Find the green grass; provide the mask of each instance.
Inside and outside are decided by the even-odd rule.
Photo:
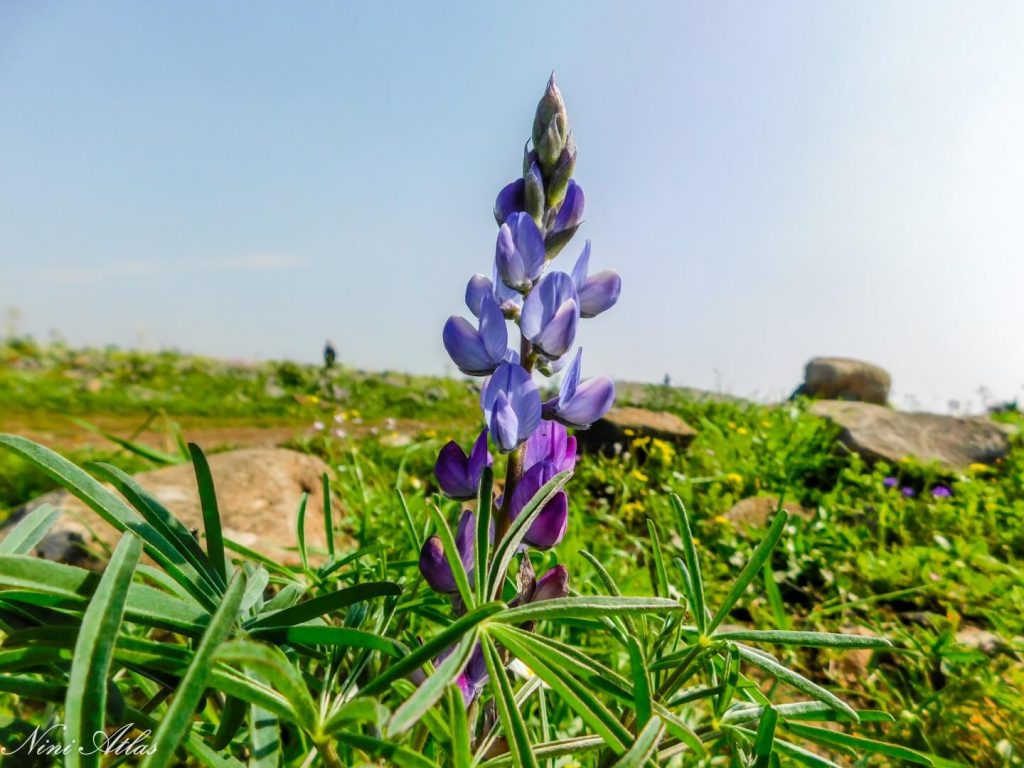
[[[685,454],[664,443],[633,440],[617,456],[584,458],[569,488],[572,515],[566,540],[552,552],[533,554],[538,574],[557,561],[568,566],[575,589],[601,592],[599,574],[579,550],[589,550],[627,595],[649,594],[660,579],[650,553],[649,518],[657,528],[666,563],[684,554],[679,519],[667,496],[677,492],[689,512],[710,606],[719,604],[763,531],[749,531],[725,515],[740,498],[772,493],[803,506],[810,514],[792,517],[767,569],[725,618],[725,624],[762,629],[850,631],[861,626],[892,639],[898,651],[864,652],[862,666],[845,667],[839,654],[827,649],[781,650],[780,657],[863,709],[888,709],[897,722],[868,724],[859,732],[976,766],[1019,765],[1024,757],[1024,611],[1024,446],[1018,433],[1009,457],[993,469],[951,474],[910,462],[869,466],[837,446],[835,430],[794,403],[779,407],[696,400],[659,386],[646,393],[648,403],[679,414],[700,432]],[[417,535],[423,534],[435,488],[431,469],[438,448],[452,436],[468,444],[477,419],[474,392],[463,382],[389,374],[374,375],[338,368],[327,374],[314,367],[275,363],[240,365],[180,355],[42,347],[20,342],[0,346],[0,411],[84,415],[271,417],[306,423],[346,411],[378,429],[339,439],[327,430],[298,440],[295,446],[322,456],[338,471],[333,481],[351,512],[341,527],[362,546],[384,543],[391,572],[413,579],[416,555],[394,488],[408,499]],[[0,453],[0,504],[14,505],[46,486],[17,459]],[[135,454],[111,447],[70,453],[76,462],[103,453],[131,471],[151,466]],[[1003,643],[996,649],[975,649],[956,641],[966,626],[996,633]],[[389,418],[414,421],[415,441],[395,448],[386,440]],[[587,647],[587,633],[562,627],[560,638]],[[941,483],[953,491],[949,498],[933,497],[930,489]],[[443,510],[454,520],[458,506],[448,501]],[[883,485],[889,475],[899,479],[896,489]],[[1024,427],[1018,413],[1002,417]],[[900,487],[914,488],[915,497],[903,496]]]

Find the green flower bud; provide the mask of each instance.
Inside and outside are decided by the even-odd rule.
[[[557,164],[563,149],[565,148],[569,130],[567,118],[564,114],[556,114],[551,120],[547,128],[541,137],[540,142],[535,146],[541,166],[547,174],[551,173]]]
[[[550,176],[547,186],[547,206],[557,208],[564,198],[568,184],[573,175],[576,159],[576,148],[570,131],[565,147],[563,148],[556,165]]]
[[[533,127],[532,136],[534,147],[540,144],[543,135],[548,129],[553,118],[559,114],[563,116],[565,126],[568,126],[568,117],[562,97],[555,81],[555,76],[552,71],[544,94],[537,106]]]
[[[545,189],[541,169],[535,161],[525,176],[525,209],[538,225],[542,225],[545,211]]]

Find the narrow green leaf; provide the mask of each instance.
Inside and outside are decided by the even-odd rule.
[[[935,763],[929,756],[912,749],[838,731],[787,721],[784,726],[786,730],[795,735],[823,745],[852,749],[859,753],[867,752],[926,766],[931,766]]]
[[[604,742],[600,737],[592,736],[584,736],[561,740],[541,743],[533,745],[533,753],[536,758],[551,760],[558,757],[581,754],[597,750],[604,746]],[[481,764],[481,768],[497,768],[512,764],[513,760],[511,754],[506,754],[493,758]]]
[[[451,760],[452,768],[471,768],[472,762],[472,754],[470,744],[469,724],[467,718],[466,707],[461,689],[456,685],[450,685],[448,689],[448,706],[449,720],[451,724]]]
[[[108,677],[116,638],[121,625],[126,602],[134,571],[141,554],[141,542],[134,534],[126,533],[119,542],[83,616],[75,647],[65,704],[65,740],[68,750],[65,756],[65,765],[69,768],[87,768],[99,765],[99,751],[79,750],[77,745],[91,745],[95,734],[103,732]]]
[[[733,607],[757,575],[781,537],[788,519],[788,514],[785,509],[780,509],[777,513],[764,537],[756,547],[751,557],[737,578],[729,592],[714,615],[707,631],[713,631],[727,616]]]
[[[207,545],[207,556],[214,570],[225,583],[227,579],[227,567],[221,527],[221,522],[213,479],[205,453],[194,443],[189,443],[188,447],[192,460],[197,480]]]
[[[502,540],[495,548],[488,577],[488,591],[491,599],[499,598],[511,560],[534,521],[548,502],[559,492],[572,476],[572,471],[565,471],[557,475],[540,488],[519,514]]]
[[[633,738],[617,718],[600,702],[586,686],[581,684],[563,670],[547,663],[543,650],[520,633],[510,631],[503,626],[491,626],[488,631],[556,692],[577,715],[599,735],[616,754],[624,754],[627,750],[626,744]]]
[[[651,544],[654,566],[655,579],[654,584],[657,596],[669,598],[669,591],[668,580],[656,524],[650,518],[646,522]]]
[[[325,471],[321,478],[321,486],[325,534],[329,558],[333,559],[336,551],[335,546],[335,534],[333,520],[332,500],[331,493],[329,475]]]
[[[69,417],[72,422],[114,443],[124,449],[139,456],[160,465],[167,466],[180,463],[180,457],[160,451],[142,443],[122,438],[110,432],[104,430],[86,420],[75,417]]]
[[[649,678],[643,653],[636,638],[631,636],[628,640],[628,649],[633,681],[634,701],[635,705],[637,729],[642,729],[652,716],[652,696]]]
[[[24,516],[10,532],[0,542],[0,555],[28,555],[46,535],[48,531],[60,516],[61,511],[48,504],[43,504]]]
[[[845,722],[853,722],[846,714],[822,702],[816,701],[802,701],[772,705],[781,718],[787,720]],[[728,710],[721,718],[722,724],[735,725],[759,720],[765,707],[756,705],[745,704]],[[896,720],[883,710],[857,710],[861,723],[877,722],[890,723]]]
[[[701,634],[705,634],[708,630],[707,621],[707,612],[702,579],[695,541],[692,532],[687,512],[681,499],[677,494],[671,493],[669,498],[679,518],[680,530],[683,541],[685,563],[691,589],[692,605],[694,619]]]
[[[884,649],[893,647],[891,642],[882,637],[872,636],[801,631],[769,630],[737,630],[715,633],[715,640],[728,640],[808,647],[842,648],[849,649]]]
[[[151,745],[152,751],[142,762],[142,768],[164,768],[174,760],[175,749],[184,736],[190,724],[193,712],[203,694],[215,651],[234,626],[245,587],[244,572],[238,571],[231,582],[198,645],[190,665],[178,688],[170,705],[154,735]]]
[[[460,641],[458,646],[394,713],[385,730],[385,735],[389,738],[393,738],[403,733],[417,723],[426,711],[430,709],[444,694],[446,688],[464,668],[478,639],[478,632],[474,629],[466,634]]]
[[[308,557],[305,536],[305,519],[309,496],[308,492],[303,492],[301,496],[297,517],[297,540],[300,559],[303,570],[309,570]]]
[[[394,657],[401,657],[408,653],[408,649],[400,643],[390,638],[363,630],[346,627],[315,625],[292,626],[257,628],[252,630],[253,636],[264,640],[295,645],[324,645],[342,648],[363,648],[378,651]]]
[[[263,708],[255,704],[251,704],[249,708],[249,741],[251,750],[249,760],[249,768],[278,768],[281,763],[281,742],[279,721],[272,711]],[[252,676],[254,681],[266,685],[266,678],[253,671]]]
[[[487,582],[488,578],[487,567],[489,561],[491,542],[490,533],[493,499],[493,468],[487,465],[483,470],[481,477],[478,494],[477,511],[475,518],[476,529],[474,533],[475,545],[475,587],[478,601],[482,602],[486,600]]]
[[[209,747],[197,733],[188,733],[182,743],[186,751],[198,760],[200,764],[209,768],[244,768],[244,764],[229,755],[219,754]],[[146,729],[153,731],[158,729],[159,723],[147,714],[136,709],[130,708],[126,712],[126,719],[141,729]]]
[[[530,603],[503,611],[495,620],[505,624],[516,624],[532,621],[559,619],[601,618],[605,616],[636,615],[651,613],[667,613],[684,611],[684,607],[674,600],[650,597],[632,597],[580,596]]]
[[[762,570],[765,590],[773,615],[777,629],[784,630],[788,630],[790,626],[789,618],[786,612],[785,607],[771,564],[770,560],[766,560]]]
[[[378,597],[395,596],[402,594],[402,587],[394,582],[384,581],[376,581],[359,584],[322,595],[281,610],[261,614],[253,620],[246,622],[246,627],[252,631],[265,628],[292,627],[356,603]]]
[[[382,740],[369,736],[345,731],[341,731],[334,736],[338,741],[361,750],[377,758],[386,760],[400,768],[437,768],[437,764],[420,753],[389,741]]]
[[[747,662],[767,673],[778,680],[782,681],[818,700],[831,706],[845,713],[855,722],[859,722],[859,717],[853,708],[830,692],[796,672],[785,667],[772,657],[741,645],[736,645],[741,657]]]
[[[212,747],[216,752],[227,748],[244,723],[250,708],[248,703],[235,697],[229,696],[225,700],[219,724],[211,742]]]
[[[389,715],[388,709],[373,698],[366,697],[354,699],[340,705],[326,718],[321,728],[323,734],[328,735],[341,728],[352,723],[368,723],[375,726],[381,726]]]
[[[457,641],[479,624],[504,609],[504,604],[496,601],[481,606],[466,614],[443,630],[430,640],[398,661],[376,677],[360,690],[360,695],[372,695],[384,690],[395,680],[404,677],[425,664]]]
[[[299,718],[298,724],[309,733],[316,733],[319,717],[318,710],[300,673],[292,664],[280,649],[275,646],[251,641],[236,640],[222,643],[215,653],[214,660],[240,665],[248,671],[254,671],[264,678],[288,701]]]
[[[719,697],[715,710],[716,717],[720,718],[730,705],[739,681],[740,671],[740,658],[738,648],[730,644],[728,648],[728,653],[724,662],[722,691]]]
[[[614,764],[613,768],[643,768],[649,761],[653,759],[666,727],[659,717],[653,716],[638,735],[636,740],[632,747]]]
[[[217,594],[222,594],[225,584],[213,568],[192,532],[158,501],[141,487],[135,479],[117,467],[100,461],[86,465],[95,473],[112,484],[132,505],[140,515],[163,535],[200,574],[204,575]]]
[[[517,706],[508,676],[490,637],[483,634],[482,638],[484,655],[494,693],[494,698],[513,760],[513,764],[522,768],[537,768],[537,764],[522,715]]]
[[[772,754],[778,715],[774,708],[768,707],[763,710],[757,732],[755,743],[755,757],[754,768],[768,768]]]
[[[438,507],[432,505],[430,513],[435,530],[441,541],[447,561],[451,567],[452,572],[458,592],[464,604],[468,609],[472,609],[476,604],[474,593],[470,586],[464,565],[453,535],[447,521]]]

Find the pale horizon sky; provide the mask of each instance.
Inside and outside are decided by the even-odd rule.
[[[227,357],[317,360],[325,337],[334,339],[344,362],[364,368],[452,373],[439,337],[447,315],[466,312],[461,297],[470,274],[490,271],[496,230],[490,211],[497,189],[517,175],[535,104],[551,69],[558,73],[580,150],[576,176],[587,192],[587,222],[556,264],[568,270],[587,237],[593,240],[592,268],[616,267],[625,281],[619,306],[582,327],[586,374],[674,383],[765,399],[785,396],[799,383],[806,360],[817,355],[855,356],[880,364],[894,376],[894,403],[945,411],[950,399],[980,407],[979,386],[1001,401],[1024,396],[1024,7],[1012,2],[788,3],[566,2],[555,4],[308,2],[135,3],[7,2],[0,7],[0,311],[17,309],[20,329],[45,339],[53,329],[70,343],[174,348]]]

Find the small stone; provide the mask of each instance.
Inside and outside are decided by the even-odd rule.
[[[578,441],[584,450],[594,452],[611,451],[616,443],[627,449],[632,440],[639,437],[646,437],[663,440],[682,449],[688,447],[698,433],[677,415],[664,411],[653,411],[635,407],[614,408],[586,430],[579,430],[575,433]]]
[[[774,495],[764,495],[745,498],[736,503],[723,517],[735,524],[753,527],[765,527],[779,508],[779,497]],[[792,516],[807,519],[813,517],[814,511],[806,508],[793,501],[785,500],[782,507]]]

